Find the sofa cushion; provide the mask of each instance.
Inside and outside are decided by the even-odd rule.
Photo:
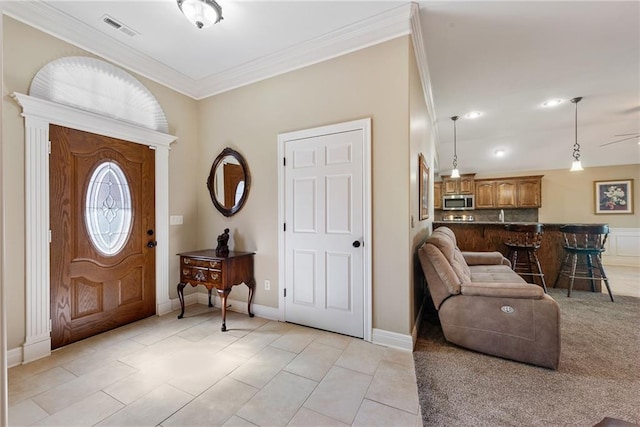
[[[449,233],[444,230],[450,231],[450,229],[441,227],[435,230],[425,243],[431,244],[441,251],[448,263],[455,273],[458,279],[458,283],[467,282],[471,279],[469,267],[466,262],[461,252],[457,247],[455,241],[455,236],[452,237],[452,232]]]
[[[461,290],[462,295],[473,296],[479,296],[503,298],[530,299],[541,299],[544,295],[543,289],[539,286],[525,283],[493,282],[481,282],[476,281],[469,283],[462,283]]]
[[[475,266],[471,266],[470,281],[471,282],[515,283],[526,283],[525,280],[506,265],[479,265]]]

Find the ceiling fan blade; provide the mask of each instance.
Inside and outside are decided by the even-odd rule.
[[[625,136],[640,135],[640,133],[636,132],[632,132],[634,133],[619,134],[613,135],[617,137],[620,136]]]
[[[637,135],[633,136],[619,140],[610,142],[609,143],[601,144],[600,147],[602,147],[625,141],[637,138],[640,138],[640,135]]]

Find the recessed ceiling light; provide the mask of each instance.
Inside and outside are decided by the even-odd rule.
[[[504,157],[504,156],[506,153],[504,149],[496,149],[494,153],[496,157]]]
[[[463,117],[470,119],[474,119],[479,117],[483,114],[480,112],[474,111],[476,112],[470,112],[464,115],[466,116]]]
[[[553,107],[557,106],[562,103],[563,103],[563,100],[561,99],[551,99],[546,101],[541,105],[544,107]]]

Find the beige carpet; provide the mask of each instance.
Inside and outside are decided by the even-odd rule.
[[[640,424],[640,298],[614,295],[616,303],[610,302],[608,295],[574,291],[571,298],[566,298],[566,290],[550,289],[550,295],[560,304],[561,314],[562,351],[559,370],[555,371],[490,356],[463,349],[445,341],[434,313],[427,313],[423,322],[414,357],[423,422],[425,426],[592,426],[606,416]]]

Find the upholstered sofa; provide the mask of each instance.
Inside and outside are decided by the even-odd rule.
[[[457,246],[456,237],[450,228],[442,226],[434,230],[432,234],[418,250],[418,254],[432,300],[437,311],[444,335],[446,340],[460,346],[487,354],[554,369],[558,367],[561,347],[560,336],[560,315],[557,303],[537,285],[527,283],[517,274],[511,270],[509,261],[498,252],[461,252]]]

